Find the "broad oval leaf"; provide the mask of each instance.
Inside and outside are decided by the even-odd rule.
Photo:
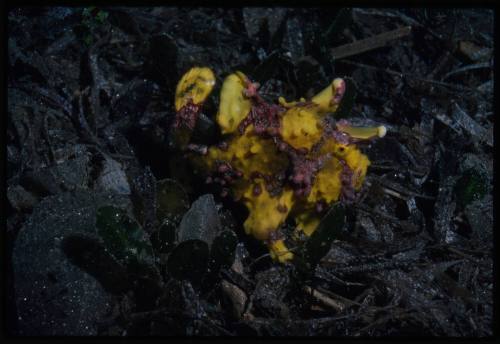
[[[486,194],[487,190],[487,177],[482,174],[480,170],[468,169],[470,170],[465,171],[457,182],[455,186],[455,191],[458,203],[464,207],[472,202],[472,201],[480,199]]]
[[[168,258],[167,265],[168,272],[174,277],[180,280],[189,280],[195,283],[199,283],[207,270],[209,258],[209,248],[206,242],[199,240],[187,240],[176,246]]]
[[[151,237],[151,241],[154,248],[157,253],[162,253],[164,254],[169,252],[175,247],[176,233],[176,225],[173,221],[166,219],[155,232],[152,233]]]
[[[238,244],[238,240],[236,235],[233,231],[225,230],[218,235],[214,240],[210,252],[210,262],[211,268],[214,272],[218,271],[222,267],[230,267],[234,261],[236,245]]]
[[[189,199],[187,193],[179,183],[172,179],[164,179],[157,182],[157,220],[161,223],[165,220],[175,220],[184,214],[189,209]]]
[[[129,267],[140,265],[154,265],[154,256],[152,246],[146,234],[138,223],[129,217],[125,210],[110,206],[98,208],[96,221],[97,233],[103,241],[105,248],[122,264]]]
[[[191,206],[188,212],[185,213],[179,226],[177,233],[177,237],[180,242],[191,240],[200,240],[206,242],[209,247],[210,248],[215,238],[221,230],[221,224],[218,212],[213,195],[211,194],[206,194],[199,197]]]
[[[342,205],[338,204],[334,204],[329,210],[322,219],[318,227],[306,242],[302,248],[300,256],[302,257],[301,264],[306,264],[308,270],[314,268],[327,253],[330,250],[332,241],[338,236],[344,225],[345,221],[345,211]]]

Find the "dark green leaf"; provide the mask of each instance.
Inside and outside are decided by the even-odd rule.
[[[82,15],[87,17],[91,16],[92,12],[95,8],[95,6],[90,6],[85,8],[84,8],[82,12]]]
[[[157,220],[161,223],[165,220],[172,220],[181,216],[189,209],[189,199],[187,194],[179,183],[172,179],[164,179],[157,182]]]
[[[472,201],[481,199],[486,194],[487,190],[487,178],[478,171],[470,169],[465,171],[461,178],[457,182],[455,187],[455,191],[457,198],[458,203],[463,207],[471,203]]]
[[[96,17],[96,19],[102,23],[107,19],[109,14],[107,12],[103,11],[99,11]]]
[[[167,253],[171,251],[175,245],[176,235],[176,227],[175,222],[169,220],[165,220],[162,224],[157,231],[156,231],[151,235],[151,239],[153,246],[157,252],[162,253]]]
[[[235,254],[235,250],[238,240],[236,235],[233,231],[227,230],[222,232],[217,236],[213,242],[211,249],[210,256],[211,256],[210,263],[212,271],[214,272],[222,267],[230,267],[234,260]]]
[[[146,234],[135,220],[131,219],[124,210],[110,206],[98,208],[96,225],[98,234],[102,239],[107,250],[122,264],[126,266],[147,265],[152,265],[154,262],[153,250],[150,242]]]
[[[209,258],[209,249],[208,244],[200,240],[189,240],[181,243],[173,250],[168,259],[167,264],[168,272],[174,277],[181,280],[187,279],[193,282],[200,282],[207,269]]]
[[[238,243],[236,234],[232,231],[226,230],[219,234],[214,240],[210,250],[210,260],[208,266],[208,271],[203,280],[203,289],[206,291],[210,291],[219,279],[219,272],[221,268],[230,268],[234,261],[235,257],[235,251],[237,243]]]
[[[93,40],[93,39],[92,35],[86,35],[84,38],[84,43],[88,46],[90,46],[92,44]]]
[[[330,249],[332,241],[338,236],[344,225],[345,221],[345,212],[343,206],[337,203],[336,205],[332,206],[323,218],[315,231],[307,241],[302,248],[300,256],[303,260],[302,265],[305,263],[308,268],[312,268],[316,266],[323,257],[327,254]]]

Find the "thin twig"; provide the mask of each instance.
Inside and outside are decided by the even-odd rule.
[[[431,35],[439,40],[443,40],[442,36],[433,31],[430,27],[422,24],[416,20],[397,11],[394,13],[390,11],[381,11],[374,9],[365,9],[357,8],[353,10],[361,14],[382,16],[386,17],[397,18],[403,21],[405,24],[415,26],[421,27],[428,31]]]
[[[354,305],[358,306],[362,306],[362,304],[353,300],[350,299],[337,294],[329,290],[327,290],[321,287],[318,287],[317,290],[331,297],[336,298],[352,306]],[[362,286],[365,286],[363,285],[359,284]]]
[[[350,287],[356,286],[357,287],[365,287],[365,284],[356,282],[352,282],[346,281],[323,269],[322,274],[324,274],[330,279],[345,286]],[[328,266],[334,266],[339,265],[335,262],[327,259],[323,259],[320,263],[321,266],[325,265]],[[355,302],[353,301],[351,300],[351,302]]]
[[[470,65],[457,69],[446,74],[442,79],[443,80],[444,80],[453,75],[461,73],[466,71],[480,69],[489,68],[493,68],[492,64],[489,62],[482,62],[484,63],[479,63]]]
[[[416,197],[424,199],[433,200],[435,199],[435,197],[417,193],[410,190],[406,189],[395,183],[388,181],[387,179],[370,177],[369,179],[367,178],[366,182],[367,186],[371,186],[372,184],[371,180],[375,180],[379,184],[381,188],[385,193],[404,200],[407,200],[407,197]]]
[[[465,91],[478,93],[483,95],[484,93],[476,89],[454,84],[427,79],[423,78],[413,75],[382,68],[377,67],[347,60],[341,60],[339,62],[367,69],[384,72],[401,78],[406,78],[427,83],[439,85],[445,87],[451,88],[460,91],[465,92]]]
[[[332,299],[323,293],[306,285],[303,288],[305,292],[311,295],[319,301],[324,305],[334,309],[338,311],[338,312],[342,312],[345,308],[346,306],[343,304],[337,301]]]
[[[401,28],[390,31],[351,43],[347,44],[331,49],[331,53],[336,60],[355,55],[368,51],[382,47],[386,46],[388,42],[408,35],[411,31],[411,26],[408,26]]]
[[[334,317],[330,317],[316,318],[305,320],[285,320],[277,318],[255,318],[249,321],[243,321],[248,324],[267,325],[274,323],[280,323],[285,324],[291,327],[294,326],[311,326],[313,323],[317,329],[322,327],[329,326],[341,320],[352,318],[360,317],[360,313],[355,313]]]
[[[404,197],[399,193],[393,190],[387,188],[383,186],[381,186],[381,188],[384,192],[385,193],[391,196],[393,196],[399,199],[406,201],[408,200],[407,197]]]
[[[478,265],[480,265],[486,267],[491,267],[486,263],[481,261],[453,247],[449,246],[446,247],[449,251],[469,260]]]

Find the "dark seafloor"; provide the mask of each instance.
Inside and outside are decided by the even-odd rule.
[[[493,335],[493,9],[248,8],[222,9],[216,8],[22,7],[8,11],[8,107],[6,135],[7,182],[6,275],[6,330],[9,335],[220,336],[259,335],[286,336],[417,336],[484,337]],[[180,153],[171,147],[168,128],[174,116],[173,102],[175,85],[184,72],[195,65],[212,67],[219,80],[195,132],[195,141],[210,145],[221,137],[213,121],[222,79],[237,69],[260,83],[263,96],[274,102],[280,94],[291,100],[312,95],[338,76],[348,79],[348,93],[338,114],[355,123],[387,125],[388,135],[362,148],[372,161],[361,197],[354,204],[343,207],[344,215],[323,219],[323,228],[335,228],[335,238],[328,237],[328,252],[305,267],[272,263],[263,245],[243,233],[244,208],[203,183]],[[310,241],[309,250],[318,249]],[[396,36],[381,35],[393,31]]]

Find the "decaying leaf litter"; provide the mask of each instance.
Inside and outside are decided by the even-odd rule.
[[[12,8],[8,17],[7,224],[9,311],[9,331],[25,335],[258,335],[383,336],[392,335],[487,336],[492,334],[493,126],[493,10],[484,9],[350,9],[258,8],[228,9],[206,8],[52,8]],[[282,94],[287,99],[311,96],[336,76],[347,78],[347,94],[335,116],[360,124],[382,123],[389,129],[386,137],[362,148],[372,161],[365,186],[354,204],[334,206],[325,217],[317,234],[291,248],[304,258],[303,264],[275,264],[260,244],[242,233],[245,210],[206,185],[171,143],[169,128],[174,117],[174,86],[185,71],[195,65],[208,66],[221,77],[239,69],[261,84],[261,94],[273,102]],[[218,97],[209,97],[193,137],[199,144],[214,144],[220,137],[212,117],[218,106]]]

